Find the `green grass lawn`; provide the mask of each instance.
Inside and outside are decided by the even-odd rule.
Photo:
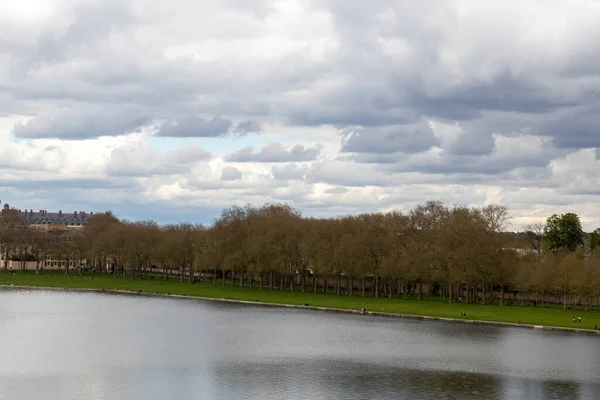
[[[584,329],[593,329],[596,324],[600,326],[600,312],[586,312],[583,308],[564,310],[556,307],[548,308],[515,305],[507,306],[472,304],[450,304],[437,300],[394,299],[324,294],[302,293],[244,287],[226,285],[203,282],[193,284],[174,280],[118,278],[114,280],[112,275],[108,274],[86,272],[80,277],[76,271],[71,274],[71,278],[66,278],[62,272],[47,272],[37,275],[33,272],[0,273],[0,285],[39,286],[45,287],[111,289],[138,291],[153,293],[220,298],[281,304],[301,305],[307,303],[311,306],[357,310],[364,305],[368,311],[486,321],[516,323],[520,320],[523,324],[568,327]],[[572,323],[572,316],[582,317],[582,323]],[[460,316],[462,311],[467,316]]]

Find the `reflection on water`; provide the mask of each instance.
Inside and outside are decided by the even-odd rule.
[[[402,398],[435,399],[456,397],[464,399],[502,398],[503,389],[501,380],[494,377],[469,373],[436,371],[422,371],[397,367],[389,367],[333,360],[303,361],[293,364],[287,363],[255,364],[249,363],[225,364],[220,366],[217,372],[223,381],[233,380],[242,375],[251,387],[251,392],[259,393],[267,386],[267,398],[286,398],[291,396],[297,398],[338,398],[342,399],[353,398]],[[231,392],[227,389],[217,395],[226,397]],[[295,392],[299,397],[291,395]]]
[[[600,392],[600,349],[598,338],[560,332],[551,332],[340,314],[183,300],[94,294],[81,294],[35,291],[30,292],[2,290],[0,294],[0,398],[13,399],[295,399],[597,399]]]
[[[542,388],[542,393],[545,399],[578,399],[580,392],[579,386],[576,382],[568,381],[558,381],[551,380],[543,382]],[[596,396],[600,395],[600,393],[596,393]]]

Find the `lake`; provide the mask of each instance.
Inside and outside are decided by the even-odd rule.
[[[0,399],[120,400],[191,399],[478,399],[597,399],[600,394],[600,337],[563,332],[458,324],[266,307],[182,299],[139,296],[1,289],[0,296]]]

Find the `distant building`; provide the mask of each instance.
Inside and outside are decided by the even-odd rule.
[[[536,254],[536,256],[539,252],[535,249],[531,248],[510,248],[513,250],[521,256],[531,254]]]
[[[48,229],[55,226],[58,227],[81,228],[87,225],[89,218],[94,214],[81,211],[75,211],[71,213],[64,213],[61,209],[57,212],[49,212],[46,210],[40,210],[36,212],[31,209],[29,210],[16,210],[18,214],[22,217],[26,225],[44,229]],[[4,215],[11,210],[10,206],[7,202],[2,209],[2,215]]]
[[[46,210],[40,210],[36,212],[32,210],[20,210],[12,208],[7,202],[1,209],[0,220],[9,213],[16,212],[20,219],[28,228],[43,231],[49,233],[54,231],[75,230],[84,228],[87,224],[89,219],[94,213],[89,213],[80,211],[76,211],[71,213],[64,213],[61,209],[57,212],[49,212]],[[35,270],[36,268],[61,270],[68,266],[73,269],[76,265],[75,261],[55,260],[49,255],[39,261],[12,261],[10,254],[5,261],[6,254],[0,251],[0,268],[6,267],[12,270]]]

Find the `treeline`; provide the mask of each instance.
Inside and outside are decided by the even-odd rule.
[[[537,225],[518,235],[505,232],[509,216],[505,207],[493,205],[480,208],[449,206],[437,201],[429,201],[406,213],[397,211],[324,219],[306,218],[297,210],[286,204],[266,204],[260,207],[248,206],[227,208],[209,227],[185,223],[161,226],[151,221],[121,221],[109,212],[92,216],[86,228],[40,231],[26,226],[19,220],[18,213],[4,215],[0,227],[0,244],[6,268],[6,260],[35,261],[38,271],[50,260],[61,262],[67,275],[71,264],[93,266],[120,276],[136,279],[151,275],[190,281],[209,280],[217,284],[228,284],[275,290],[326,292],[344,295],[399,297],[412,293],[420,299],[425,295],[439,296],[450,302],[460,297],[461,301],[489,303],[496,300],[502,305],[507,298],[518,301],[563,302],[564,306],[577,303],[596,306],[600,295],[600,255],[596,249],[587,253],[583,246],[583,231],[575,213],[549,217],[545,225]],[[515,248],[525,249],[527,254],[517,252]]]

